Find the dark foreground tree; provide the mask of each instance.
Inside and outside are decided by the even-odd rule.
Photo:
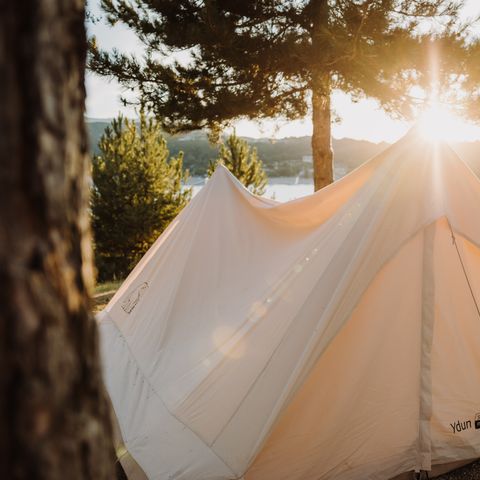
[[[124,55],[119,51],[103,52],[92,43],[91,68],[99,74],[116,77],[123,86],[138,88],[142,102],[162,118],[166,128],[173,132],[206,127],[215,128],[232,120],[243,117],[260,119],[276,117],[295,119],[310,113],[313,125],[312,146],[315,188],[319,189],[333,180],[331,138],[331,92],[338,88],[357,98],[363,96],[375,98],[390,112],[405,112],[409,103],[408,93],[413,81],[418,81],[418,53],[422,43],[417,39],[419,21],[435,17],[437,23],[452,28],[451,22],[458,16],[459,2],[451,0],[266,0],[251,1],[225,0],[196,1],[102,0],[101,4],[111,23],[121,22],[133,30],[145,47],[145,56],[142,60]],[[460,57],[451,58],[458,64]],[[455,42],[457,36],[447,36]]]
[[[100,154],[94,157],[93,166],[92,212],[95,243],[95,256],[100,280],[124,278],[168,225],[186,204],[191,197],[191,189],[183,187],[188,175],[183,171],[181,151],[177,157],[169,158],[169,152],[159,123],[152,118],[147,119],[142,111],[138,128],[134,121],[118,117],[106,130],[99,143]]]
[[[238,137],[235,132],[227,139],[226,144],[221,144],[218,159],[210,163],[208,171],[208,176],[212,175],[219,162],[225,165],[232,174],[248,189],[253,193],[257,195],[263,195],[267,184],[267,176],[263,168],[263,163],[258,157],[256,148],[251,148],[246,141]]]
[[[98,352],[96,324],[90,312],[89,292],[92,286],[92,264],[87,206],[88,192],[87,180],[88,164],[86,133],[84,126],[84,73],[86,49],[83,2],[76,0],[22,0],[18,2],[3,1],[0,18],[0,388],[0,478],[12,480],[42,479],[49,480],[111,480],[114,476],[114,452],[111,436],[110,413],[102,381]]]

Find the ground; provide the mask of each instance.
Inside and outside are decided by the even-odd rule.
[[[437,480],[480,480],[480,460],[456,470],[447,474],[437,477]]]
[[[124,280],[118,280],[99,284],[95,287],[94,298],[94,313],[100,312],[107,304],[113,296],[123,281]]]

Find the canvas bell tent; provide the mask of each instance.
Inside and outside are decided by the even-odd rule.
[[[283,204],[251,195],[222,166],[147,253],[99,317],[106,382],[127,451],[151,480],[327,480],[389,479],[406,472],[478,457],[480,452],[480,182],[448,146],[423,142],[414,130],[390,148],[338,182],[310,196]]]

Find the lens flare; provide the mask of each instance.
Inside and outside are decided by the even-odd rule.
[[[455,141],[461,138],[466,128],[466,123],[446,107],[437,103],[429,105],[431,106],[423,112],[418,121],[418,125],[421,133],[424,137],[430,141]]]
[[[225,324],[225,326],[221,326],[215,329],[213,333],[213,342],[216,349],[224,356],[233,359],[239,359],[245,354],[246,348],[245,340],[241,338],[238,338],[237,332],[231,327]]]

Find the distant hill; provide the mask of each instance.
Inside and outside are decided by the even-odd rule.
[[[311,166],[308,162],[311,155],[311,140],[309,136],[269,140],[265,138],[257,139],[244,137],[250,144],[256,148],[269,176],[296,176],[301,175],[310,176]],[[217,155],[217,148],[209,144],[206,134],[200,130],[186,134],[173,136],[165,135],[171,155],[177,155],[181,150],[184,154],[184,166],[189,169],[191,174],[197,176],[204,176],[210,160],[214,160]],[[336,167],[347,173],[360,165],[370,158],[384,150],[390,144],[383,142],[378,144],[362,140],[345,139],[332,139]],[[462,143],[451,145],[454,149],[466,162],[475,173],[480,177],[480,141]],[[86,119],[93,153],[98,154],[98,142],[109,121],[97,119]]]
[[[104,120],[100,120],[86,119],[86,123],[88,132],[91,149],[92,153],[98,154],[99,150],[98,149],[98,143],[105,129],[110,123],[110,121]]]

